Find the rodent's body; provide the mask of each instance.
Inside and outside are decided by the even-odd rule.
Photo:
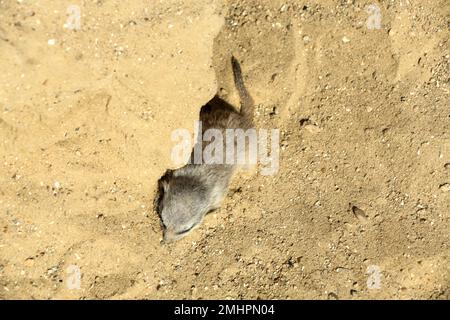
[[[158,207],[164,230],[164,242],[169,242],[177,240],[183,237],[200,224],[207,213],[218,208],[226,195],[229,183],[237,167],[237,164],[226,164],[224,160],[222,164],[195,164],[193,151],[191,158],[191,163],[180,168],[169,172],[160,180],[160,191]],[[233,57],[232,62],[234,78],[241,100],[241,110],[238,111],[232,106],[217,96],[201,108],[200,117],[203,135],[208,129],[220,130],[225,138],[225,129],[248,129],[252,127],[252,117],[253,102],[243,83],[240,67]],[[199,141],[202,145],[202,151],[207,143]],[[226,148],[226,143],[224,139],[224,148]]]

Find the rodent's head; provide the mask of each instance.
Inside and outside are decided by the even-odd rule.
[[[157,209],[161,219],[164,234],[164,243],[172,242],[180,239],[187,235],[201,223],[208,210],[207,194],[207,190],[201,182],[191,177],[179,176],[174,176],[169,173],[169,177],[163,177],[159,183],[159,201]]]

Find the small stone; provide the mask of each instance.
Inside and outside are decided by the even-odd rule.
[[[52,46],[56,44],[56,39],[49,39],[48,41],[48,45]]]
[[[319,133],[321,130],[322,129],[317,126],[312,124],[308,124],[304,126],[304,129],[313,134]]]
[[[444,192],[449,192],[450,190],[450,183],[443,183],[445,184],[441,184],[439,187],[440,190]]]
[[[51,275],[57,272],[58,271],[58,267],[56,266],[54,266],[52,267],[47,270],[47,274],[50,275]]]
[[[368,219],[368,218],[365,212],[361,209],[356,206],[352,205],[354,206],[351,206],[351,210],[355,216],[356,216],[361,223],[367,223]]]
[[[337,294],[333,292],[330,292],[328,295],[328,300],[339,300],[339,298]]]
[[[345,35],[342,39],[343,42],[346,43],[350,42],[350,39],[346,36]]]
[[[24,263],[25,266],[28,267],[32,267],[34,264],[34,259],[32,258],[27,258]]]
[[[285,4],[284,3],[280,9],[280,12],[284,12],[288,10],[289,9],[289,5]]]

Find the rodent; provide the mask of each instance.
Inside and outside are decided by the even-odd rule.
[[[176,170],[169,170],[159,181],[158,194],[156,198],[156,209],[160,217],[163,230],[163,243],[168,243],[181,239],[201,224],[205,215],[219,207],[227,192],[229,183],[238,166],[234,164],[204,164],[195,164],[194,155],[192,151],[190,163]],[[205,105],[200,110],[200,120],[202,124],[202,134],[207,130],[212,128],[217,129],[224,133],[226,129],[250,129],[253,125],[252,119],[254,104],[253,100],[245,87],[240,66],[237,60],[232,56],[231,61],[235,85],[239,93],[241,107],[239,111],[231,105],[216,95]],[[223,142],[225,149],[227,142]],[[204,149],[205,143],[201,148]]]

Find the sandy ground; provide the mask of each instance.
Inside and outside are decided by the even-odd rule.
[[[27,1],[1,0],[0,11],[0,298],[68,299],[277,298],[302,299],[450,299],[450,212],[449,1],[443,0],[347,1],[343,0],[255,1],[198,0],[132,1],[105,0],[89,1]],[[152,204],[158,180],[167,168],[174,168],[170,156],[172,147],[171,132],[180,127],[193,131],[200,107],[217,92],[232,103],[238,102],[228,61],[232,53],[241,61],[246,83],[256,102],[255,123],[261,128],[281,130],[280,170],[275,176],[240,174],[233,182],[221,209],[208,216],[200,229],[173,245],[161,245],[161,228]],[[72,4],[81,8],[81,30],[67,28],[67,7]],[[380,7],[381,28],[369,28],[367,21],[374,16],[366,11],[371,3]]]

